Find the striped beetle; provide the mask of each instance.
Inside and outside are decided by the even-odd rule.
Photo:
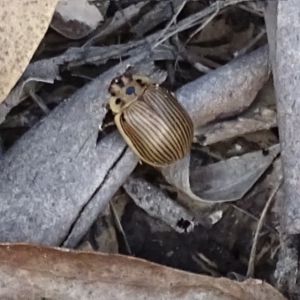
[[[123,74],[113,79],[109,87],[109,92],[111,96],[109,100],[109,106],[114,116],[114,121],[119,131],[128,145],[139,158],[142,161],[154,167],[163,167],[169,165],[182,158],[190,150],[193,138],[194,132],[193,122],[188,114],[173,95],[169,91],[155,83],[151,82],[149,78],[140,76],[133,75],[130,66]]]

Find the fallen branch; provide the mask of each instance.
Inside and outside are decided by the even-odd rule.
[[[288,293],[292,299],[299,299],[300,291],[298,283],[299,281],[299,244],[300,222],[300,192],[299,188],[300,180],[300,162],[299,158],[300,148],[300,137],[298,132],[300,124],[300,103],[299,76],[300,58],[299,49],[300,45],[299,34],[300,19],[299,21],[300,8],[296,0],[292,0],[288,2],[282,1],[268,1],[268,5],[265,13],[265,18],[272,65],[277,104],[279,135],[280,139],[283,175],[283,184],[284,196],[281,200],[280,227],[280,236],[281,246],[278,264],[277,263],[276,275],[280,289]]]
[[[152,300],[161,299],[186,300],[190,299],[205,300],[286,300],[283,296],[270,285],[259,280],[248,280],[242,283],[225,278],[214,278],[181,271],[151,263],[140,259],[118,255],[87,252],[68,251],[60,249],[26,244],[1,244],[0,249],[0,265],[1,281],[0,298],[5,299],[26,299],[39,300],[45,298],[69,300],[74,299],[74,295],[79,299],[115,300],[138,299]]]

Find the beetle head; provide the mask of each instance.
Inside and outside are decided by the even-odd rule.
[[[132,68],[128,68],[122,75],[117,77],[113,79],[110,85],[108,90],[111,95],[109,102],[109,106],[113,113],[118,113],[135,101],[142,95],[147,87],[150,83],[149,79],[145,77],[137,76],[132,74]]]

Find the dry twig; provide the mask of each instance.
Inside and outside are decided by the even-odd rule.
[[[234,57],[236,58],[241,56],[247,53],[266,33],[266,29],[262,30],[261,31],[255,38],[253,38],[247,46],[235,53],[234,52]]]
[[[126,235],[124,231],[121,223],[118,216],[113,204],[111,200],[109,203],[112,215],[118,231],[121,233],[123,240],[125,244],[126,249],[129,255],[132,255],[132,252],[127,239]]]
[[[50,112],[50,110],[40,97],[31,89],[28,90],[29,94],[31,97],[44,113],[46,115],[48,115]]]
[[[280,180],[273,189],[267,201],[263,210],[256,229],[252,247],[249,260],[247,273],[246,277],[249,278],[254,276],[255,263],[256,259],[256,252],[259,235],[265,219],[266,215],[271,204],[274,198],[282,183],[282,180]]]
[[[161,32],[159,36],[152,47],[151,48],[152,51],[158,46],[166,40],[163,38],[162,38],[166,33],[174,22],[175,25],[177,17],[184,7],[187,1],[188,0],[184,0],[176,13],[172,18],[168,24]]]

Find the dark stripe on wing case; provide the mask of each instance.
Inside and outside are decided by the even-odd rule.
[[[133,110],[128,114],[129,120],[136,129],[138,131],[139,131],[142,138],[141,146],[144,147],[144,143],[148,146],[149,150],[152,150],[152,155],[151,155],[155,160],[156,161],[158,160],[164,162],[169,161],[173,159],[169,152],[165,152],[167,151],[163,149],[162,148],[160,144],[161,141],[160,141],[155,134],[152,129],[152,125],[147,123],[148,125],[147,127],[145,123],[145,119],[146,120],[148,121],[149,117],[148,115],[144,115],[144,110],[139,111],[137,107],[134,107],[134,110]],[[145,118],[141,118],[142,115]]]
[[[160,130],[164,129],[164,138],[160,140],[160,144],[162,143],[166,145],[166,146],[173,154],[173,158],[175,159],[179,159],[177,158],[181,157],[181,152],[176,143],[177,142],[178,142],[175,136],[174,135],[174,131],[172,127],[159,115],[158,116],[157,111],[154,110],[150,115],[154,118],[153,119],[148,116],[146,117],[150,120],[149,121],[155,130],[157,132],[162,131]],[[141,103],[140,107],[145,106],[143,105],[145,104]]]
[[[166,158],[165,154],[166,155],[168,155],[167,161],[168,160],[169,161],[176,160],[176,154],[169,145],[169,142],[164,139],[160,139],[156,133],[157,132],[159,132],[162,125],[161,120],[157,117],[153,116],[153,119],[148,117],[150,116],[145,111],[144,107],[139,107],[139,105],[137,105],[134,110],[134,117],[139,118],[140,120],[139,126],[143,131],[142,132],[146,142],[146,139],[153,147],[159,153]],[[152,141],[148,138],[151,137]],[[160,126],[158,124],[159,122]]]
[[[172,97],[165,98],[164,99],[165,95],[160,89],[157,89],[151,93],[157,93],[162,97],[159,97],[160,101],[160,103],[166,107],[165,112],[166,110],[166,115],[172,117],[174,121],[178,124],[178,129],[180,130],[181,136],[181,140],[180,141],[181,143],[185,141],[184,145],[185,151],[188,147],[189,148],[191,137],[191,127],[190,129],[191,124],[186,120],[186,117],[190,118],[184,114],[181,109],[176,106],[180,103],[175,102],[177,100]],[[183,137],[184,140],[182,140]]]
[[[165,102],[163,103],[169,107],[167,108],[173,112],[173,114],[170,114],[172,117],[174,113],[177,118],[174,118],[180,121],[181,126],[180,127],[183,131],[185,133],[185,137],[189,137],[190,135],[190,126],[191,124],[186,120],[189,120],[189,118],[182,109],[178,101],[168,92],[163,92],[165,91],[161,89],[163,88],[157,88],[155,92],[159,94],[163,97],[166,96],[167,98]]]
[[[140,134],[136,132],[134,128],[124,119],[124,121],[121,117],[121,125],[125,133],[132,142],[138,152],[140,153],[141,157],[144,157],[151,161],[155,161],[155,157],[152,156],[151,152],[147,151],[150,149],[145,148],[143,144],[140,143],[141,139]]]
[[[144,97],[150,98],[146,100],[149,102],[152,100],[150,105],[152,106],[154,110],[158,113],[166,125],[172,132],[173,137],[173,141],[176,145],[177,152],[180,157],[181,157],[185,147],[182,143],[182,135],[180,131],[179,133],[177,126],[175,126],[170,116],[170,112],[166,107],[166,106],[162,107],[161,100],[162,99],[157,99],[158,97],[152,93],[148,92]]]

